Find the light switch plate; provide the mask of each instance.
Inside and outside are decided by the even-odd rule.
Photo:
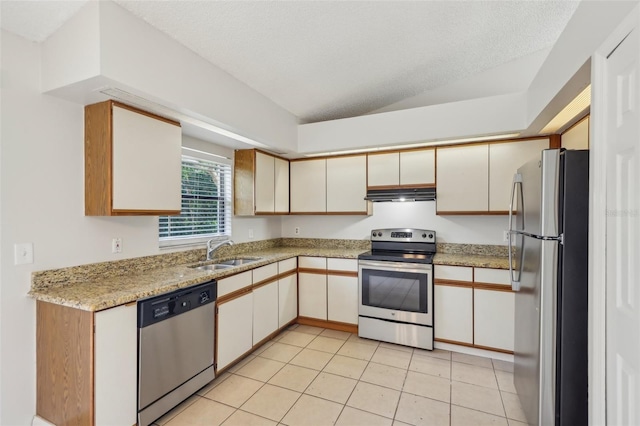
[[[33,243],[19,243],[14,246],[15,265],[28,264],[33,264]]]

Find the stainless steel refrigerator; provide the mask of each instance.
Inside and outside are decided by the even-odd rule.
[[[536,425],[587,425],[587,342],[588,258],[588,172],[589,164],[588,151],[575,151],[551,149],[542,151],[541,156],[521,166],[514,177],[509,220],[511,239],[509,247],[512,287],[515,293],[514,383],[529,424]]]

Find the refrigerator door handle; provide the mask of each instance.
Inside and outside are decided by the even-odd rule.
[[[519,267],[517,273],[517,280],[515,277],[516,272],[514,266],[513,259],[514,255],[513,244],[513,235],[519,232],[513,229],[513,216],[515,196],[517,187],[520,186],[520,195],[522,198],[522,176],[520,173],[516,173],[513,180],[509,210],[509,236],[508,247],[510,279],[513,291],[520,291],[520,272]]]

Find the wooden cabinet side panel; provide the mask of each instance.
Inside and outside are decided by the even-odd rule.
[[[86,106],[84,118],[85,130],[84,156],[85,160],[85,215],[110,215],[112,198],[112,178],[111,174],[112,152],[111,146],[112,136],[111,130],[112,126],[111,105],[109,101]]]
[[[248,150],[236,150],[234,156],[234,214],[241,216],[254,215],[254,165],[255,152],[252,148]]]
[[[36,414],[41,417],[57,425],[73,424],[88,425],[94,424],[94,412],[93,329],[94,325],[93,313],[50,303],[38,301],[36,311],[37,330],[36,335],[36,356],[37,360],[36,375],[37,384],[36,407]]]

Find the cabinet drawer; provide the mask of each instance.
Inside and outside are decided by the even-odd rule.
[[[500,269],[484,268],[475,268],[474,273],[474,281],[477,283],[483,283],[505,285],[511,285],[510,281],[509,270]]]
[[[218,297],[220,297],[233,292],[252,285],[252,271],[248,271],[229,277],[221,279],[217,281],[218,293]]]
[[[358,272],[358,264],[357,259],[349,259],[331,258],[327,258],[327,270]]]
[[[437,279],[459,281],[473,282],[473,268],[471,267],[450,266],[442,265],[434,265],[434,278]]]
[[[294,270],[297,268],[297,258],[293,257],[295,258],[288,259],[278,262],[278,273],[280,274]]]
[[[298,262],[300,268],[323,269],[327,269],[327,259],[323,257],[314,257],[300,256]]]
[[[274,263],[253,269],[253,283],[255,284],[269,279],[278,275],[278,264],[274,262]]]

